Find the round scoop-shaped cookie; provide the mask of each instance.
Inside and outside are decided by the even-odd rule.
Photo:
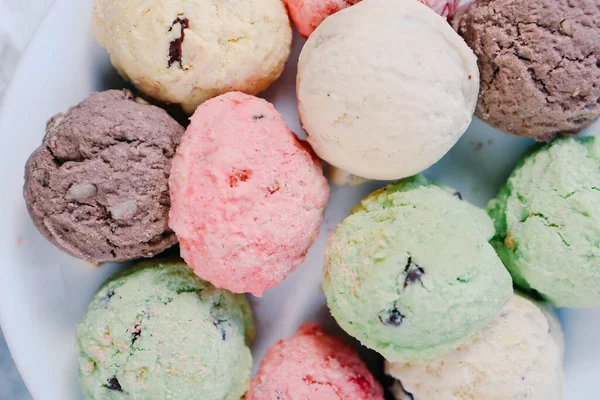
[[[171,200],[170,225],[179,238],[182,256],[197,275],[217,286],[236,292],[248,292],[259,296],[267,289],[279,283],[298,265],[304,260],[306,252],[315,240],[327,202],[329,190],[320,162],[289,129],[280,115],[269,102],[256,97],[237,92],[232,92],[207,101],[199,107],[182,139],[173,162],[170,180]]]
[[[250,388],[244,400],[270,400],[274,399],[303,400],[307,399],[330,400],[348,399],[359,400],[383,400],[383,390],[355,351],[339,339],[324,333],[318,324],[304,324],[295,335],[287,339],[281,340],[271,347],[262,361],[257,375],[253,380]]]
[[[115,275],[102,285],[92,299],[85,315],[77,329],[77,344],[79,352],[79,379],[86,399],[197,399],[200,392],[203,399],[239,400],[249,387],[252,358],[248,345],[254,336],[254,324],[250,307],[244,296],[217,289],[199,278],[180,260],[158,260],[146,261]]]
[[[534,290],[545,299],[560,307],[600,307],[600,272],[598,268],[600,256],[600,140],[594,137],[558,139],[544,146],[536,146],[521,160],[496,198],[489,203],[488,212],[495,222],[496,235],[491,242],[513,277],[515,284],[526,290]]]
[[[298,108],[301,122],[316,153],[329,164],[363,178],[384,180],[404,178],[420,172],[435,163],[450,150],[469,126],[477,100],[479,85],[479,74],[474,54],[446,20],[418,1],[408,0],[365,0],[327,18],[311,35],[302,50],[298,65],[297,88]]]
[[[234,90],[255,94],[264,90],[281,75],[290,52],[292,32],[287,12],[282,0],[247,0],[242,2],[231,0],[163,0],[159,1],[149,0],[128,1],[114,0],[95,0],[93,19],[94,32],[98,42],[108,50],[112,63],[124,78],[132,82],[142,93],[161,102],[179,104],[186,113],[192,114],[200,103],[212,97]]]
[[[426,364],[392,363],[386,362],[385,372],[397,380],[393,387],[393,391],[397,400],[438,400],[461,399],[510,400],[563,400],[565,385],[563,367],[564,339],[562,329],[555,313],[549,306],[531,301],[525,297],[514,295],[491,324],[480,330],[470,342],[466,343],[442,358]]]
[[[512,280],[488,241],[493,234],[492,222],[485,212],[452,194],[451,190],[431,184],[425,178],[417,176],[375,192],[363,200],[335,230],[328,243],[325,256],[324,289],[331,312],[341,327],[368,347],[380,353],[389,361],[423,363],[444,355],[471,338],[473,334],[493,320],[512,294]]]
[[[48,121],[43,143],[30,157],[25,168],[24,196],[31,218],[42,234],[58,247],[72,255],[93,263],[125,261],[145,257],[150,257],[177,243],[176,235],[168,228],[168,212],[170,204],[168,182],[171,161],[184,129],[162,109],[151,105],[137,103],[134,96],[127,90],[111,90],[92,95],[63,114],[58,114]]]
[[[477,56],[481,73],[481,91],[475,114],[489,124],[509,134],[533,138],[539,141],[546,141],[558,136],[575,135],[593,123],[600,115],[600,8],[597,0],[480,0],[472,2],[461,17],[459,25],[459,32]]]

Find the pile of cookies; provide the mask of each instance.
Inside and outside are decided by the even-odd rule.
[[[552,307],[600,307],[600,142],[593,137],[574,137],[600,117],[600,8],[595,0],[478,0],[458,11],[458,0],[337,0],[161,1],[95,0],[93,23],[97,41],[108,50],[114,67],[137,90],[111,90],[94,94],[47,122],[45,138],[25,166],[24,195],[31,218],[42,234],[63,251],[94,264],[148,259],[111,277],[97,290],[77,331],[79,378],[86,399],[384,399],[384,386],[397,400],[557,400],[564,399],[563,333]],[[323,287],[332,316],[349,335],[383,356],[391,384],[378,382],[354,350],[313,323],[302,326],[296,335],[272,345],[253,380],[251,346],[257,328],[244,293],[258,296],[282,282],[301,263],[317,236],[328,201],[329,187],[321,162],[326,161],[333,184],[355,186],[369,180],[398,180],[362,200],[331,234],[324,256]],[[537,139],[485,211],[472,205],[457,191],[419,175],[442,158],[463,135],[474,115],[508,134]],[[289,16],[306,40],[298,64],[297,88],[298,112],[308,140],[297,139],[274,106],[256,95],[278,79],[289,56],[292,36]],[[190,117],[184,127],[167,112],[176,108]],[[179,257],[151,258],[178,244]]]

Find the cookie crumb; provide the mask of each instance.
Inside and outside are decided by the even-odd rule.
[[[506,237],[505,242],[506,247],[511,249],[515,247],[515,244],[512,233],[508,233],[510,234]]]

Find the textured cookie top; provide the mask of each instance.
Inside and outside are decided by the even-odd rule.
[[[377,351],[390,361],[419,363],[442,356],[469,339],[471,335],[491,321],[497,315],[512,293],[512,283],[506,270],[487,241],[493,234],[492,222],[483,211],[438,186],[429,184],[424,178],[416,177],[390,186],[369,196],[336,228],[329,241],[325,256],[324,289],[331,312],[341,327],[368,347]]]
[[[179,103],[187,114],[192,114],[198,105],[207,99],[226,92],[236,90],[255,94],[267,88],[282,72],[290,51],[292,33],[286,9],[281,0],[160,0],[123,1],[119,0],[95,0],[93,22],[95,35],[100,44],[107,49],[115,67],[143,93],[165,103]]]
[[[278,342],[270,348],[261,363],[260,368],[246,396],[246,400],[300,399],[337,400],[342,399],[365,400],[383,400],[383,390],[354,350],[335,337],[325,334],[318,324],[306,324],[301,327],[299,332],[290,338]]]
[[[400,381],[405,392],[410,393],[411,397],[402,397],[402,393],[399,389],[397,399],[431,400],[466,399],[505,400],[564,400],[564,375],[562,366],[563,362],[564,339],[561,327],[556,315],[548,306],[538,304],[515,294],[504,307],[500,315],[490,324],[478,332],[473,340],[461,346],[441,359],[426,364],[416,365],[405,363],[386,363],[386,373]]]
[[[170,179],[172,206],[170,214],[170,224],[180,240],[182,256],[198,275],[216,285],[237,292],[250,292],[257,295],[280,282],[303,260],[308,249],[315,240],[327,202],[329,190],[320,162],[291,132],[280,115],[271,104],[262,99],[237,92],[232,92],[207,101],[197,109],[177,151]]]
[[[476,58],[465,43],[443,18],[421,3],[411,0],[365,0],[327,18],[311,35],[302,50],[298,66],[297,91],[299,114],[310,143],[318,155],[330,164],[361,177],[372,179],[398,179],[416,174],[438,161],[459,139],[470,123],[477,100],[479,80]]]
[[[530,137],[540,140],[549,140],[558,135],[572,135],[591,124],[600,114],[600,3],[596,0],[478,0],[471,5],[462,17],[459,32],[477,55],[481,74],[481,91],[476,114],[485,121],[510,134]]]
[[[79,377],[86,399],[194,399],[201,393],[203,399],[239,400],[248,387],[252,362],[250,351],[247,346],[254,336],[254,325],[249,305],[244,297],[218,289],[196,277],[182,261],[149,260],[110,278],[92,298],[86,314],[77,329],[77,342],[79,353]]]
[[[58,114],[48,121],[43,143],[29,158],[25,171],[24,194],[31,217],[41,232],[60,248],[73,255],[94,263],[121,261],[151,256],[175,244],[177,239],[168,227],[167,221],[169,206],[168,179],[171,159],[184,129],[164,111],[154,106],[138,104],[130,92],[112,90],[94,94],[64,114]]]
[[[593,137],[580,138],[558,139],[545,146],[536,148],[525,156],[516,168],[496,198],[489,203],[488,212],[495,221],[496,233],[492,243],[518,285],[527,289],[534,289],[558,307],[600,306],[600,275],[597,270],[600,252],[600,141]]]

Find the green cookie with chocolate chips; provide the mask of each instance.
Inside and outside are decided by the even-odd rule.
[[[245,297],[216,288],[195,276],[192,270],[181,261],[149,260],[114,276],[101,286],[93,298],[84,317],[77,330],[77,342],[79,353],[79,379],[86,399],[174,399],[239,400],[248,388],[252,363],[251,353],[248,346],[254,335],[254,323],[249,305]]]
[[[512,280],[488,240],[493,236],[493,223],[484,211],[462,200],[453,190],[433,184],[418,175],[367,196],[334,231],[326,248],[324,289],[331,312],[341,327],[368,347],[380,353],[389,361],[421,363],[443,356],[470,339],[472,335],[492,321],[497,316],[512,294]]]

